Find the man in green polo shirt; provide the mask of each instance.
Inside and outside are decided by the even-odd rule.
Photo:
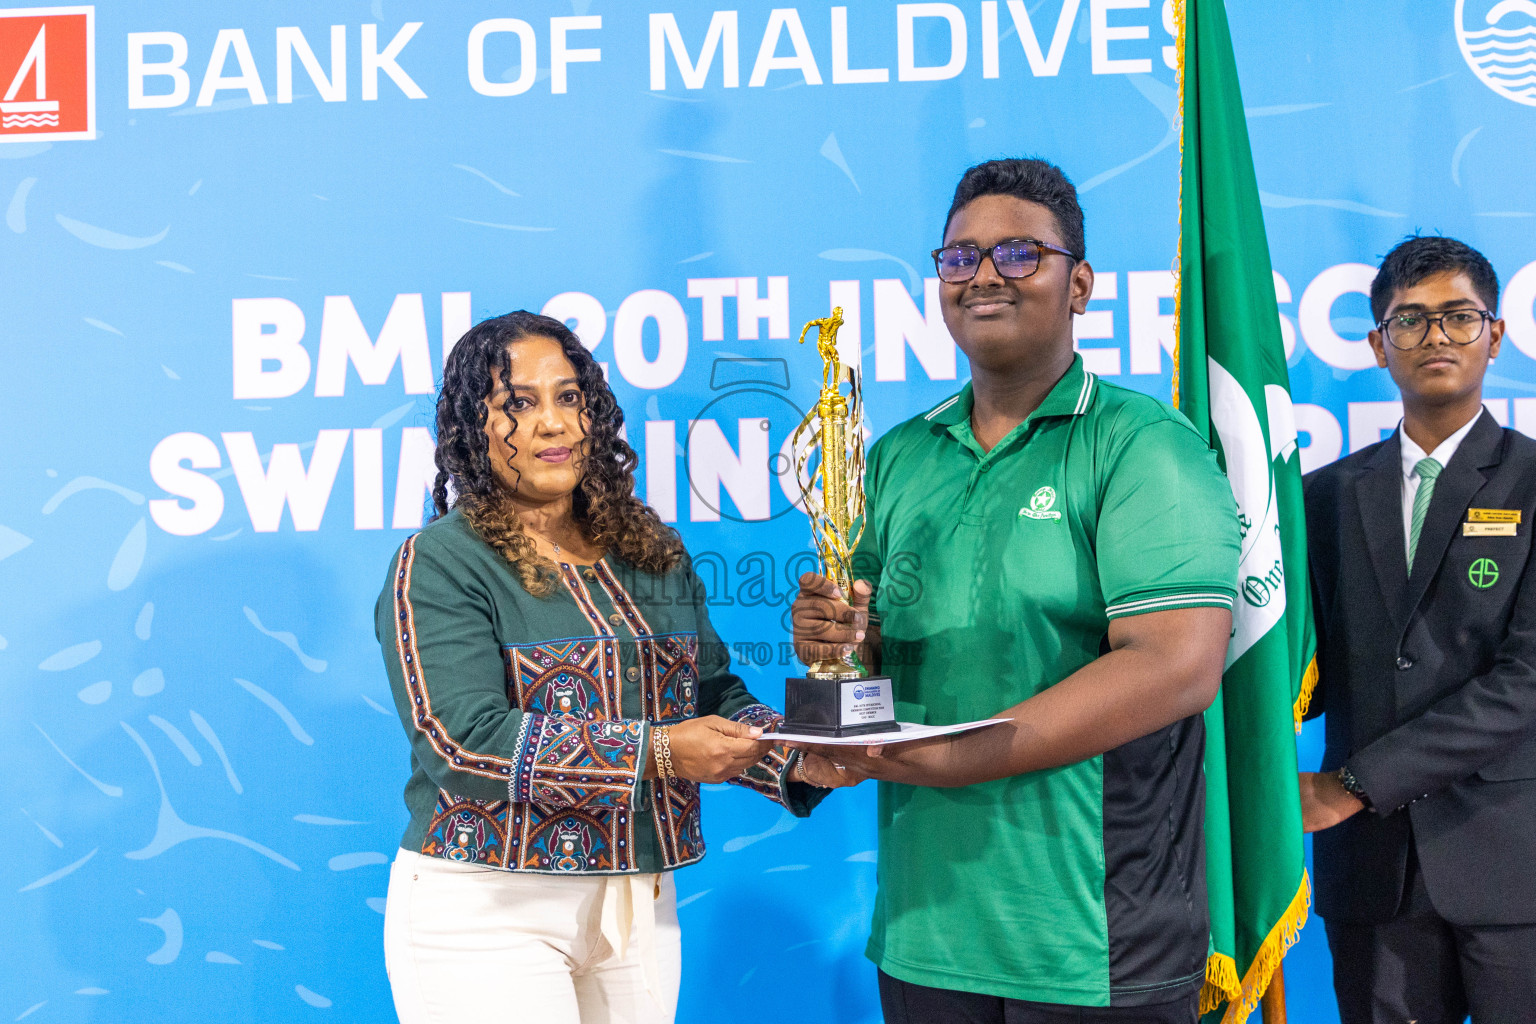
[[[953,1021],[1022,1024],[1051,1021],[1194,1022],[1208,948],[1203,829],[1203,712],[1218,691],[1228,641],[1239,545],[1236,503],[1210,449],[1181,415],[1159,400],[1100,381],[1073,351],[1072,315],[1083,313],[1093,288],[1076,191],[1056,167],[1038,160],[1001,160],[970,168],[957,188],[936,259],[945,323],[971,365],[971,381],[957,395],[886,433],[870,452],[861,572],[850,605],[829,581],[807,574],[793,612],[797,650],[807,662],[855,644],[867,668],[893,678],[900,718],[940,724],[1002,716],[1010,723],[939,740],[872,749],[824,748],[851,773],[879,779],[879,885],[868,955],[877,964],[887,1024]]]

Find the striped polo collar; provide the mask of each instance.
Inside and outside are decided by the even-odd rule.
[[[1028,420],[1051,416],[1080,416],[1090,407],[1096,388],[1097,375],[1085,370],[1081,354],[1075,354],[1072,363]],[[924,414],[924,419],[939,425],[950,427],[969,422],[973,406],[972,384],[968,381],[960,391]]]

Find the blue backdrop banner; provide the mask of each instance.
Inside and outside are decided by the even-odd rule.
[[[973,0],[845,5],[372,0],[126,3],[0,10],[0,334],[7,371],[0,379],[0,697],[0,816],[13,840],[0,872],[0,1016],[38,1021],[379,1021],[392,1014],[380,943],[387,865],[403,829],[407,747],[373,639],[372,606],[394,548],[422,523],[432,468],[432,395],[448,348],[477,319],[522,307],[567,320],[603,364],[627,418],[643,496],[681,531],[711,589],[715,622],[753,691],[776,703],[792,666],[785,623],[793,582],[809,561],[807,523],[792,501],[786,442],[820,382],[816,354],[793,344],[802,322],[843,306],[845,350],[862,364],[874,436],[954,393],[969,373],[942,324],[931,261],[951,192],[965,166],[998,155],[1045,155],[1079,185],[1097,288],[1076,332],[1089,368],[1129,387],[1169,396],[1179,157],[1171,5],[1153,0]],[[1536,435],[1536,4],[1526,0],[1381,0],[1232,7],[1233,23],[1307,470],[1378,439],[1400,416],[1393,387],[1364,342],[1373,265],[1396,240],[1415,230],[1453,234],[1484,250],[1501,274],[1508,342],[1488,378],[1487,404],[1499,421]],[[874,886],[873,789],[839,792],[804,822],[745,792],[706,786],[707,861],[678,876],[686,958],[680,1021],[875,1022],[874,970],[862,957]],[[1319,926],[1287,961],[1293,1020],[1335,1021]],[[1320,738],[1307,731],[1302,763],[1315,767]]]

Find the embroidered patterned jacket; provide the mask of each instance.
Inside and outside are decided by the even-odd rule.
[[[524,591],[501,556],[477,537],[462,516],[452,511],[406,541],[397,554],[376,608],[377,636],[413,756],[405,796],[411,819],[401,845],[425,855],[525,872],[609,874],[665,871],[697,861],[704,855],[698,785],[681,779],[665,784],[640,778],[651,755],[649,723],[671,723],[711,714],[770,727],[779,716],[747,692],[708,619],[703,586],[687,561],[665,576],[653,576],[608,557],[591,566],[561,565],[560,585],[545,599]],[[785,757],[773,752],[732,781],[760,792],[803,817],[824,792],[788,779]]]

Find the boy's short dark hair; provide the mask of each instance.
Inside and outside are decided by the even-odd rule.
[[[957,186],[945,223],[945,235],[953,217],[960,209],[974,200],[989,195],[1007,195],[1044,206],[1053,214],[1064,245],[1079,259],[1085,258],[1083,216],[1076,189],[1058,167],[1043,159],[996,159],[971,167],[965,172]]]
[[[1394,296],[1399,290],[1410,288],[1431,276],[1445,272],[1464,273],[1488,310],[1496,315],[1499,285],[1496,273],[1489,261],[1478,251],[1455,239],[1441,236],[1415,236],[1405,239],[1385,255],[1370,290],[1370,301],[1373,318],[1378,324],[1385,318]]]

